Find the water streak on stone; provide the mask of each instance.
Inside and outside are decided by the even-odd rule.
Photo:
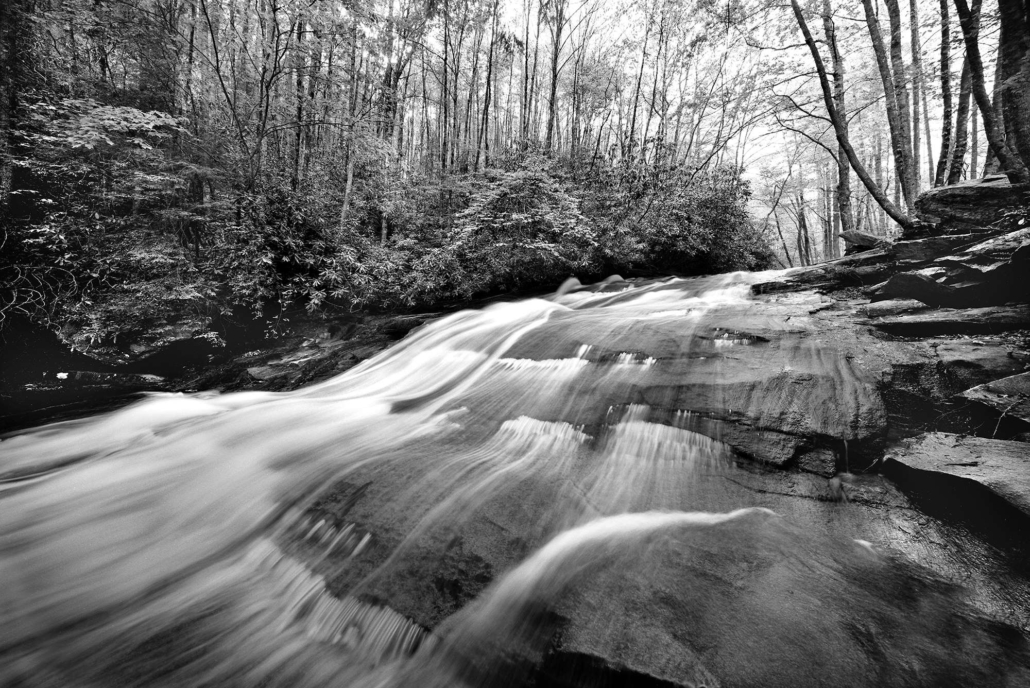
[[[516,685],[527,683],[555,638],[584,633],[597,648],[610,640],[616,650],[678,637],[671,656],[690,656],[692,640],[667,631],[658,615],[639,637],[621,638],[589,611],[595,593],[647,580],[668,574],[661,557],[678,557],[696,567],[656,585],[655,597],[686,576],[714,596],[727,585],[751,594],[763,584],[782,591],[816,570],[814,609],[849,585],[861,592],[881,578],[878,536],[847,528],[850,511],[826,516],[836,530],[816,547],[758,505],[779,503],[774,492],[748,488],[761,468],[741,469],[739,455],[768,448],[763,433],[779,439],[777,460],[789,460],[801,441],[860,443],[882,428],[883,410],[872,381],[840,351],[818,340],[816,326],[756,310],[748,285],[769,275],[738,275],[632,284],[618,278],[588,289],[569,281],[557,295],[457,313],[413,333],[391,349],[333,379],[291,393],[161,394],[109,415],[46,426],[0,442],[0,686],[224,686],[252,687]],[[776,626],[782,604],[736,612],[766,613]],[[741,639],[727,635],[727,653]]]

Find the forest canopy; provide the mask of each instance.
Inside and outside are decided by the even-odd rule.
[[[1026,175],[1026,113],[1027,31],[1023,2],[881,0],[772,3],[765,0],[26,0],[8,0],[0,10],[2,73],[0,77],[0,207],[3,237],[3,318],[18,314],[65,330],[79,344],[103,342],[162,324],[191,322],[200,333],[215,314],[245,311],[268,318],[292,308],[419,309],[501,292],[552,288],[567,276],[690,274],[804,264],[841,255],[843,231],[890,236],[911,225],[918,191],[991,172]]]

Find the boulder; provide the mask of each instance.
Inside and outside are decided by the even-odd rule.
[[[896,475],[903,469],[954,477],[976,485],[964,485],[966,491],[979,487],[984,488],[1019,512],[1026,521],[1026,525],[1030,525],[1030,454],[1025,443],[943,433],[927,433],[888,453],[885,458],[884,473],[889,476]],[[960,509],[963,502],[959,494],[952,494],[950,498],[956,502],[956,507]],[[907,480],[927,482],[926,476],[908,475]],[[962,482],[951,481],[953,485],[963,490]]]
[[[989,226],[1003,219],[1006,213],[1017,207],[1028,205],[1027,198],[1030,188],[1023,185],[1012,185],[1004,175],[998,175],[933,189],[920,195],[915,204],[917,215],[924,221],[936,224],[939,231],[950,234],[986,231]]]
[[[984,404],[1000,411],[1004,415],[1030,422],[1030,372],[1024,372],[980,385],[967,390],[960,395],[964,398]]]
[[[890,298],[888,299],[875,301],[859,308],[860,314],[870,318],[899,315],[905,313],[924,310],[929,307],[922,302],[914,299],[902,298]]]
[[[247,369],[247,373],[256,380],[261,381],[267,381],[280,376],[288,374],[287,370],[266,365],[264,366],[254,366]]]
[[[961,307],[979,305],[998,305],[1014,301],[1030,301],[1030,281],[1023,278],[1030,263],[1030,228],[1024,228],[972,244],[960,251],[935,258],[931,264],[921,270],[894,274],[885,282],[867,291],[873,301],[900,298],[915,299],[931,306]],[[900,242],[891,247],[892,255],[917,256],[917,262],[925,262],[933,250],[959,246],[949,244],[947,236],[912,242]],[[961,242],[966,243],[969,235],[962,235]],[[915,249],[914,244],[922,245]]]
[[[877,301],[893,299],[911,299],[933,307],[963,305],[964,294],[953,286],[942,284],[927,275],[910,272],[894,274],[888,280],[873,291],[870,297],[872,301]]]
[[[774,280],[753,284],[751,288],[752,293],[757,295],[798,291],[805,289],[833,290],[844,287],[874,285],[894,272],[894,263],[886,248],[871,248],[861,252],[823,263],[789,270]]]
[[[998,304],[1010,301],[1030,301],[1030,280],[1026,279],[1027,270],[1030,266],[1030,227],[997,236],[956,253],[940,257],[934,261],[933,266],[944,269],[941,281],[962,290],[966,301],[975,301],[982,305]]]
[[[970,233],[966,234],[938,236],[915,240],[904,240],[895,242],[888,248],[888,254],[895,260],[902,263],[919,263],[930,262],[940,256],[967,245],[974,244],[981,240],[983,235]]]
[[[932,340],[928,341],[937,355],[938,364],[946,375],[950,389],[958,392],[1022,372],[1027,364],[1027,354],[1003,342],[986,339],[961,338]]]
[[[401,315],[394,316],[385,320],[378,325],[378,330],[392,339],[397,340],[401,339],[414,329],[441,315],[435,312],[434,314],[423,314]]]
[[[886,243],[883,237],[878,236],[862,232],[851,230],[839,234],[840,238],[844,239],[847,243],[865,248],[871,248],[880,246]]]

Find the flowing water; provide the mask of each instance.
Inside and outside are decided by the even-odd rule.
[[[602,658],[631,677],[648,675],[686,685],[792,685],[803,675],[844,685],[891,685],[896,677],[926,679],[961,644],[974,664],[988,661],[996,650],[977,627],[935,641],[934,623],[954,624],[955,597],[944,584],[915,591],[907,568],[867,541],[904,544],[905,519],[849,508],[829,497],[790,499],[789,490],[826,480],[768,469],[740,457],[749,448],[816,437],[839,456],[848,441],[860,445],[884,415],[872,385],[842,352],[814,345],[799,323],[751,299],[753,275],[608,285],[454,314],[413,334],[392,349],[332,380],[291,393],[159,395],[113,414],[40,428],[0,442],[0,686],[414,686],[585,685],[596,675],[554,663],[557,656]]]

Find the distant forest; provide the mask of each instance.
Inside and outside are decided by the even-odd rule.
[[[590,280],[616,272],[626,275],[692,274],[808,264],[840,255],[849,231],[888,237],[914,225],[914,201],[921,190],[997,171],[1025,183],[1030,155],[1030,35],[1024,1],[864,0],[860,3],[736,0],[5,0],[0,8],[0,227],[3,243],[0,318],[22,317],[47,325],[84,346],[171,325],[203,333],[216,315],[242,312],[270,319],[292,309],[425,309],[491,294],[552,288],[569,274]]]

